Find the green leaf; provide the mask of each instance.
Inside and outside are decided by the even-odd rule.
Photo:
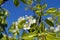
[[[44,4],[42,7],[44,10],[47,6],[47,4]]]
[[[14,0],[14,4],[17,8],[18,7],[20,2],[18,1],[20,0]]]
[[[25,4],[27,4],[26,0],[20,0]]]
[[[40,31],[43,32],[45,31],[45,27],[43,22],[41,22],[40,25]]]
[[[2,4],[4,0],[0,0],[0,6]]]
[[[28,0],[27,3],[28,5],[32,5],[33,3],[33,1],[32,0]]]
[[[47,19],[44,21],[50,26],[54,26],[53,22]]]
[[[38,34],[33,33],[25,34],[27,33],[24,34],[22,39],[33,39],[35,35],[36,36]]]
[[[41,11],[40,10],[36,10],[35,13],[39,16],[41,16]]]
[[[56,12],[55,12],[54,16],[56,16],[60,17],[60,12],[58,11]]]
[[[55,38],[55,37],[49,34],[47,34],[46,37],[47,40],[54,40]]]
[[[60,37],[55,37],[55,40],[60,40]]]
[[[55,8],[50,8],[45,12],[50,13],[54,13],[58,10]]]
[[[42,8],[40,4],[36,4],[36,7],[37,9],[41,9]]]
[[[3,36],[0,32],[0,40]]]

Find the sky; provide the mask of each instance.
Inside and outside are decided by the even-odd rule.
[[[8,18],[7,16],[8,27],[12,24],[12,22],[18,21],[16,20],[21,16],[30,15],[34,15],[33,11],[29,10],[25,11],[24,8],[25,10],[25,3],[24,5],[21,1],[19,7],[15,7],[13,3],[13,0],[9,0],[4,4],[1,6],[6,9],[7,11],[8,9],[9,14]],[[60,8],[60,0],[45,0],[45,2],[46,2],[48,6],[47,5],[47,9],[51,7]]]

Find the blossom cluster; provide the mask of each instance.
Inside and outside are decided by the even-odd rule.
[[[29,16],[25,15],[25,17],[23,16],[24,17],[19,17],[17,21],[18,22],[15,22],[16,27],[17,31],[19,28],[18,27],[18,23],[23,22],[21,21],[25,20],[25,23],[21,24],[23,25],[23,29],[25,30],[29,30],[31,25],[31,24],[36,23],[36,19],[34,18],[32,17],[34,16]]]

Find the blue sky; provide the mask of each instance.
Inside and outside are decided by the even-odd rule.
[[[13,22],[17,20],[20,16],[29,15],[34,15],[34,13],[30,10],[25,11],[25,9],[24,11],[25,5],[21,2],[20,1],[20,6],[16,8],[13,3],[13,0],[11,0],[7,1],[5,4],[4,3],[2,7],[5,8],[7,8],[5,9],[9,11],[9,16],[7,18],[8,25],[9,27],[12,23]],[[47,4],[48,5],[47,8],[53,7],[58,8],[60,8],[60,0],[45,0],[45,1]]]

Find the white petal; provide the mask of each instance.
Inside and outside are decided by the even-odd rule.
[[[31,28],[29,27],[25,28],[22,29],[26,30],[29,30]]]
[[[26,24],[25,24],[23,29],[25,30],[29,30],[31,25],[28,25],[28,28]]]
[[[35,20],[34,18],[33,23],[36,23],[36,19]]]

